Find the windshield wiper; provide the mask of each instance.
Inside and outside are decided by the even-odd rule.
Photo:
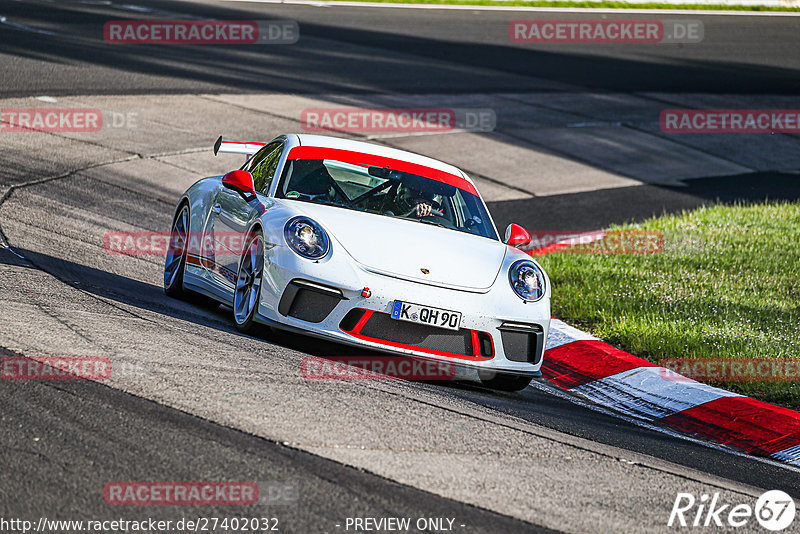
[[[448,228],[448,227],[441,223],[420,218],[419,222],[426,224],[432,225],[444,228]]]
[[[311,199],[307,200],[308,202],[321,204],[324,205],[343,207],[345,206],[345,204],[331,200],[327,199],[317,198],[319,199]]]

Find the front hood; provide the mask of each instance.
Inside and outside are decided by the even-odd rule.
[[[425,224],[413,219],[400,219],[341,208],[296,201],[286,201],[299,211],[310,217],[323,226],[351,257],[367,269],[384,274],[431,284],[477,290],[486,290],[492,286],[502,264],[507,246],[501,242],[457,231]],[[423,268],[430,274],[423,274]]]

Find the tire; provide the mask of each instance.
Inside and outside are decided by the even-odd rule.
[[[254,321],[260,299],[260,293],[263,280],[264,254],[263,238],[260,232],[256,231],[249,234],[239,262],[235,284],[233,308],[235,326],[241,332],[249,334],[259,333],[263,330],[262,326]]]
[[[183,288],[183,283],[187,254],[187,241],[189,233],[189,224],[190,216],[189,205],[184,202],[179,207],[173,220],[164,270],[164,290],[167,295],[174,298],[185,299],[188,293]]]
[[[190,213],[189,206],[185,201],[179,207],[173,220],[164,271],[164,290],[168,296],[193,303],[209,310],[214,310],[219,307],[219,302],[207,296],[185,289],[183,282],[188,251],[187,242],[190,226]]]
[[[479,373],[479,377],[483,385],[488,388],[499,391],[510,392],[520,391],[526,388],[531,382],[533,378],[532,376],[520,375],[497,372],[488,372],[484,373]]]

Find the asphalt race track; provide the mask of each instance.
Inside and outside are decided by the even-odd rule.
[[[696,207],[709,202],[800,197],[800,139],[797,134],[668,135],[659,129],[659,111],[671,108],[800,109],[800,17],[788,16],[672,14],[664,18],[701,20],[705,37],[700,44],[517,45],[508,39],[508,22],[521,18],[588,18],[599,14],[410,9],[243,2],[39,1],[0,3],[1,108],[82,107],[102,109],[107,125],[98,133],[0,131],[0,356],[106,356],[118,370],[104,382],[0,381],[0,518],[89,520],[127,518],[276,517],[282,533],[354,532],[347,518],[452,518],[455,532],[664,532],[677,492],[719,494],[723,503],[751,502],[765,490],[779,489],[800,498],[800,472],[625,420],[556,391],[544,380],[515,395],[496,393],[470,383],[447,384],[389,381],[306,381],[298,373],[304,356],[353,354],[352,349],[289,335],[243,336],[233,328],[230,308],[210,310],[165,297],[162,287],[163,257],[108,255],[102,247],[106,231],[168,231],[178,195],[199,178],[237,168],[242,158],[211,154],[216,136],[265,141],[278,133],[300,131],[302,109],[327,107],[444,107],[491,110],[497,121],[493,130],[421,135],[341,134],[431,155],[459,166],[474,177],[500,228],[517,221],[532,230],[582,230]],[[103,25],[107,20],[187,18],[297,21],[301,39],[294,45],[114,45],[103,42]],[[110,506],[102,496],[109,481],[154,481],[251,481],[291,490],[286,500],[245,506]]]

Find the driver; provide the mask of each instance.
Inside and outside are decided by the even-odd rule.
[[[404,185],[396,195],[392,212],[394,211],[402,216],[414,216],[420,218],[432,215],[434,211],[441,213],[441,197],[415,189],[411,187]]]
[[[290,192],[298,193],[307,197],[311,200],[330,200],[336,195],[332,185],[333,180],[321,160],[306,160],[300,159],[293,162],[292,178],[290,184]]]

